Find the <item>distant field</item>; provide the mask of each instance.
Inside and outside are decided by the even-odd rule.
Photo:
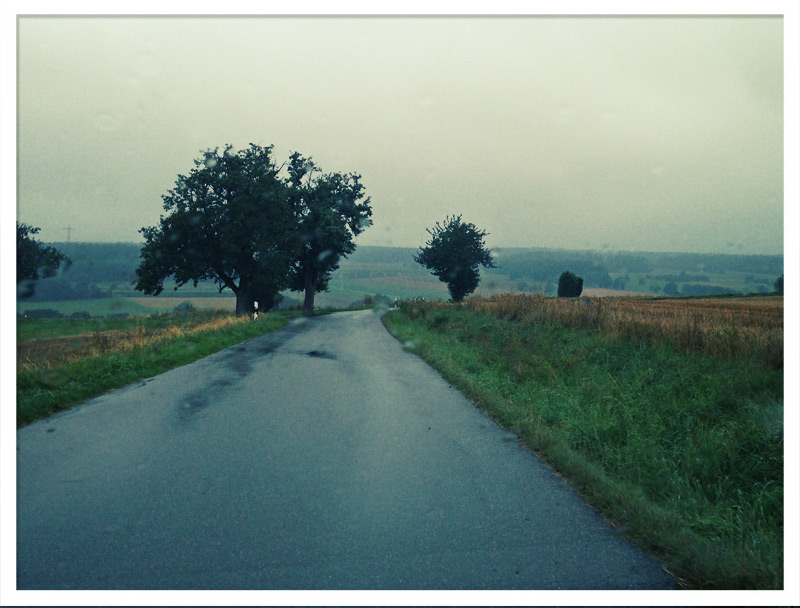
[[[30,302],[23,300],[17,302],[17,310],[19,314],[24,314],[28,310],[55,310],[66,316],[76,313],[87,313],[92,316],[105,316],[121,314],[138,315],[149,314],[171,310],[169,307],[163,310],[153,310],[135,301],[120,297],[79,300],[39,302]]]
[[[196,309],[212,309],[235,310],[236,304],[236,297],[182,297],[178,296],[174,297],[159,297],[129,297],[125,299],[138,305],[151,309],[164,310],[171,310],[178,306],[184,302],[189,301]]]
[[[212,296],[206,291],[187,289],[171,296],[130,296],[121,291],[113,298],[40,302],[17,301],[17,310],[20,315],[29,310],[52,309],[67,317],[75,313],[87,313],[94,317],[121,315],[137,316],[171,312],[182,303],[188,302],[197,310],[235,310],[235,296]],[[365,296],[384,295],[391,300],[398,299],[424,298],[428,300],[449,300],[449,295],[445,285],[434,279],[430,281],[419,281],[409,280],[402,276],[373,278],[358,282],[347,282],[339,279],[334,275],[329,291],[316,294],[315,305],[319,307],[346,307],[363,300]],[[493,275],[485,278],[474,294],[478,297],[489,297],[518,291],[513,283],[505,277]],[[647,295],[636,292],[596,288],[584,289],[583,295],[587,297],[616,297],[638,295]],[[302,293],[291,292],[284,295],[298,305],[302,299]]]
[[[167,297],[129,297],[117,296],[110,298],[41,302],[28,302],[24,300],[17,302],[17,313],[22,314],[30,310],[54,310],[68,317],[74,313],[87,313],[94,317],[117,315],[130,315],[135,316],[169,312],[182,303],[188,301],[196,308],[207,310],[219,309],[231,311],[235,311],[235,297],[194,297],[187,292],[187,296]]]

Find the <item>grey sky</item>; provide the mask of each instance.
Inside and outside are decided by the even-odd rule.
[[[69,225],[73,241],[139,241],[138,228],[158,223],[162,197],[204,148],[273,144],[280,162],[295,150],[313,157],[325,171],[358,172],[372,200],[375,225],[358,238],[360,244],[416,247],[426,240],[425,228],[454,213],[490,232],[489,246],[750,253],[783,252],[783,20],[779,17],[292,17],[154,17],[83,18],[21,17],[18,32],[18,219],[42,227],[41,240],[66,240]]]

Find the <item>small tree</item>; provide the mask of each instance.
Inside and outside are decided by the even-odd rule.
[[[290,157],[288,185],[290,200],[296,216],[296,229],[299,233],[300,246],[292,262],[290,277],[290,289],[304,292],[303,315],[313,315],[314,299],[317,292],[327,290],[331,273],[338,269],[340,259],[347,256],[355,250],[354,238],[372,224],[371,218],[370,197],[364,198],[364,188],[357,174],[343,175],[339,173],[312,175],[318,168],[312,161],[295,152]]]
[[[564,271],[559,278],[557,295],[560,297],[579,297],[582,292],[583,282],[582,278],[569,271]]]
[[[446,218],[443,226],[438,221],[433,229],[426,229],[431,237],[425,247],[420,249],[419,253],[414,256],[414,260],[428,269],[443,282],[447,284],[451,299],[455,302],[461,302],[468,295],[474,292],[480,282],[479,265],[488,268],[495,268],[490,251],[485,248],[483,240],[487,234],[484,230],[478,230],[474,224],[463,222],[460,216]]]
[[[774,290],[777,292],[783,292],[784,290],[784,276],[783,274],[775,280],[774,285]]]
[[[43,245],[31,236],[39,233],[40,229],[18,221],[16,225],[17,233],[17,255],[16,259],[17,267],[17,276],[16,280],[18,296],[22,298],[30,298],[34,293],[36,280],[54,276],[62,263],[67,269],[72,261],[65,255],[53,247]]]

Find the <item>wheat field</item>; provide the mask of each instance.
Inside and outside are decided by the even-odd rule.
[[[696,351],[727,358],[756,357],[779,369],[783,364],[783,296],[692,299],[660,299],[629,297],[615,298],[596,298],[588,297],[573,299],[548,297],[536,294],[516,294],[510,293],[487,298],[470,298],[464,305],[474,310],[488,312],[524,322],[557,322],[570,327],[580,327],[617,336],[644,340],[650,342],[669,342],[681,350]]]

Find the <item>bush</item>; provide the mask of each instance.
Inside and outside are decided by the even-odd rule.
[[[565,271],[559,277],[557,297],[580,297],[582,290],[583,282],[582,278],[569,271]]]
[[[194,312],[196,310],[192,303],[187,300],[174,307],[173,312],[177,314],[188,313]]]

